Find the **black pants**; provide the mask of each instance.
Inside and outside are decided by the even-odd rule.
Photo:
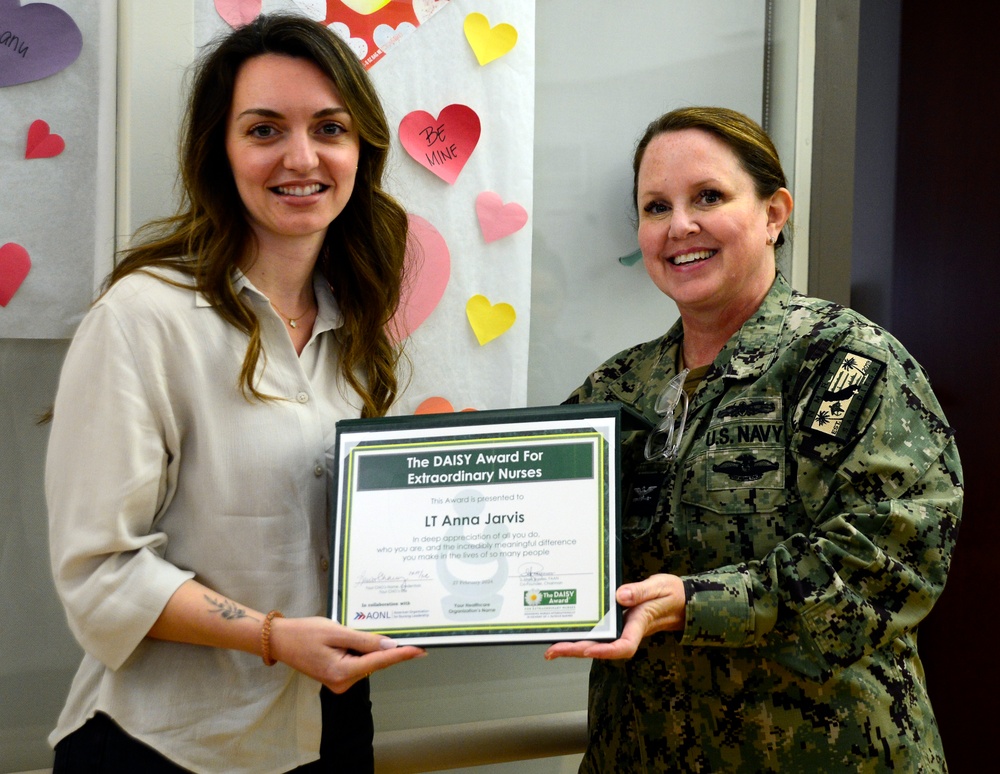
[[[55,747],[53,774],[176,774],[187,771],[148,746],[128,735],[107,715],[99,713],[80,728],[63,738]],[[335,694],[324,687],[321,693],[323,727],[319,760],[293,770],[307,774],[374,774],[374,765],[372,745],[373,733],[369,680],[362,680],[342,695]]]

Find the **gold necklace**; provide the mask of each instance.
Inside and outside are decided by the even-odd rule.
[[[272,306],[279,315],[287,319],[289,326],[294,329],[297,329],[299,320],[306,316],[313,308],[311,303],[303,313],[295,317],[291,317],[278,308],[276,304],[270,298],[269,301]]]

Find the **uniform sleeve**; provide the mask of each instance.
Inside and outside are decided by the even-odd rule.
[[[595,400],[602,400],[597,395],[599,391],[599,386],[604,382],[602,377],[604,366],[601,368],[590,374],[582,384],[578,387],[563,401],[563,405],[570,405],[591,403]]]
[[[828,356],[793,411],[790,443],[796,493],[812,527],[808,533],[795,533],[758,560],[684,577],[688,598],[683,645],[753,647],[791,668],[818,680],[908,633],[926,616],[943,590],[960,522],[963,491],[961,466],[953,438],[921,368],[896,344],[883,349],[853,341]]]
[[[145,636],[175,590],[194,574],[175,567],[162,558],[168,537],[156,529],[156,520],[170,495],[173,457],[165,443],[164,418],[154,411],[134,353],[111,308],[102,304],[89,311],[73,340],[62,369],[47,454],[45,484],[49,515],[50,555],[56,588],[64,605],[71,630],[86,651],[114,670],[122,664]]]

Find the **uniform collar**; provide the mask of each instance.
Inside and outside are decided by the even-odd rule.
[[[760,375],[770,367],[777,356],[777,343],[783,335],[793,291],[781,275],[777,274],[771,287],[758,309],[729,340],[718,355],[692,399],[692,409],[725,389],[723,379],[746,379]],[[655,343],[655,349],[649,350],[609,385],[609,391],[623,402],[636,408],[653,421],[657,420],[653,406],[657,394],[644,389],[645,385],[662,382],[676,373],[679,351],[683,338],[683,323],[678,319],[665,336]]]
[[[770,367],[777,356],[777,343],[781,338],[786,324],[790,301],[793,291],[781,274],[777,274],[773,284],[758,309],[729,340],[715,360],[715,365],[723,369],[723,376],[727,378],[743,379],[757,376],[763,373]]]
[[[787,323],[790,301],[794,292],[780,273],[776,275],[775,280],[758,309],[727,342],[716,358],[709,373],[721,370],[724,377],[740,379],[759,375],[767,370],[777,356],[776,342],[780,340]],[[662,339],[657,364],[659,368],[675,369],[675,364],[678,360],[678,351],[683,339],[683,323],[679,318]]]

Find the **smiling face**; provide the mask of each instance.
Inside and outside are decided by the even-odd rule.
[[[753,181],[729,146],[713,135],[697,128],[662,133],[650,141],[641,160],[637,181],[638,238],[646,270],[659,289],[674,300],[683,315],[688,313],[748,318],[759,305],[775,278],[775,252],[767,240],[777,237],[791,210],[790,194],[783,188],[767,199],[759,198]]]
[[[226,130],[226,151],[234,179],[260,253],[300,245],[318,251],[329,224],[342,212],[353,191],[360,152],[358,131],[335,85],[309,60],[268,53],[245,61],[237,75]]]

